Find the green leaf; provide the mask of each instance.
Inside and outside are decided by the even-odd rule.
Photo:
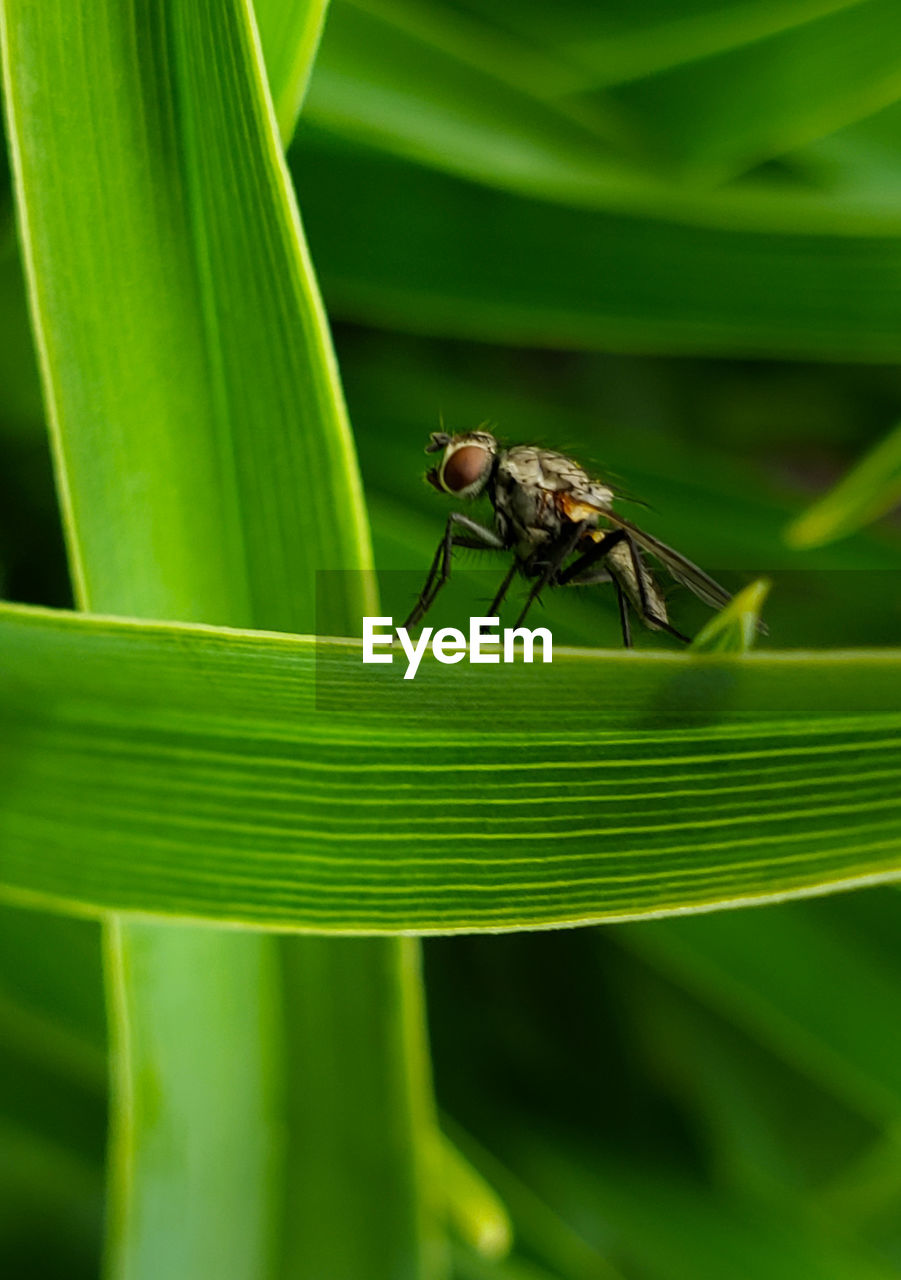
[[[620,351],[770,355],[892,361],[901,343],[901,325],[885,281],[898,271],[901,254],[896,215],[868,218],[856,228],[853,214],[818,219],[816,207],[781,204],[772,218],[765,207],[733,206],[689,217],[681,207],[673,217],[661,217],[659,191],[655,215],[565,206],[548,200],[518,198],[390,157],[372,148],[337,144],[328,134],[302,123],[290,158],[329,309],[346,318],[407,331],[504,343]]]
[[[365,564],[368,539],[353,448],[327,329],[262,86],[249,26],[236,0],[222,10],[175,1],[139,19],[140,43],[121,4],[107,27],[100,20],[109,0],[80,7],[6,0],[7,85],[13,152],[24,201],[24,240],[47,394],[64,475],[63,500],[79,596],[101,611],[305,630],[314,628],[315,566]],[[69,103],[64,116],[48,116],[40,86],[51,86]],[[337,606],[333,625],[345,630],[360,613],[360,600]],[[154,78],[139,94],[138,65]],[[103,185],[81,179],[92,171],[105,174]],[[92,38],[81,44],[89,11]],[[122,95],[118,67],[131,88]],[[27,70],[41,66],[40,83]]]
[[[619,131],[598,109],[589,120],[576,119],[540,94],[541,79],[502,75],[473,63],[472,47],[447,47],[422,32],[423,21],[413,26],[396,22],[393,10],[341,2],[332,9],[305,111],[305,119],[338,135],[367,142],[386,151],[502,187],[539,194],[550,191],[583,198],[599,197],[622,186],[621,165],[608,143]],[[516,64],[517,47],[508,51],[503,43],[494,53],[495,65]]]
[[[251,934],[174,927],[162,933],[156,925],[128,922],[107,924],[107,946],[115,951],[109,962],[111,1036],[117,1058],[112,1097],[112,1135],[108,1191],[107,1250],[113,1274],[138,1277],[165,1274],[199,1274],[212,1264],[219,1276],[259,1276],[271,1252],[281,1170],[268,1132],[279,1112],[278,1011],[272,951]],[[232,1172],[238,1166],[254,1178],[253,1194]],[[225,1126],[221,1102],[236,1110]],[[173,1148],[180,1153],[178,1173],[173,1173]],[[204,982],[187,980],[200,968]],[[178,1211],[176,1188],[186,1198]]]
[[[898,426],[848,472],[837,485],[788,526],[785,532],[786,542],[795,549],[820,546],[836,540],[885,515],[901,502],[901,426]]]
[[[899,999],[901,976],[872,945],[873,922],[869,918],[878,901],[843,901],[841,914],[825,903],[792,905],[761,916],[751,913],[631,927],[620,934],[620,942],[633,947],[786,1060],[862,1114],[883,1123],[896,1121],[901,1109],[901,1071],[885,1028]],[[892,930],[897,928],[896,903],[889,902],[881,913]],[[797,963],[797,955],[805,956],[804,966]]]
[[[696,984],[686,982],[679,963],[666,964],[648,948],[656,973],[650,972],[646,964],[615,959],[615,972],[622,978],[631,1034],[642,1046],[643,1070],[677,1100],[686,1128],[703,1149],[705,1166],[713,1170],[717,1187],[737,1202],[750,1201],[763,1208],[807,1216],[809,1199],[878,1136],[882,1127],[816,1083],[804,1066],[773,1051],[771,1029],[737,1025],[727,1001],[715,1011],[698,1004]],[[638,952],[642,957],[640,929],[618,928],[612,942],[628,949],[638,933]],[[610,971],[610,940],[598,949],[603,975]],[[758,920],[757,945],[767,945],[760,923],[778,912],[755,913]],[[656,922],[662,932],[671,922]],[[836,1235],[844,1225],[835,1221]],[[833,901],[848,902],[847,895]]]
[[[305,629],[314,628],[316,570],[325,565],[368,568],[368,533],[354,454],[326,323],[286,174],[248,4],[174,1],[152,7],[109,0],[43,4],[6,0],[2,8],[6,95],[33,312],[54,439],[73,573],[80,603],[118,612]],[[373,944],[357,961],[341,946],[309,942],[298,979],[299,945],[231,931],[162,930],[123,921],[110,927],[114,1100],[110,1258],[132,1277],[174,1273],[228,1276],[323,1275],[327,1257],[347,1276],[417,1277],[428,1272],[419,1154],[432,1139],[414,943]],[[361,571],[323,602],[323,624],[350,630],[373,600],[370,578]],[[329,1181],[323,1178],[312,1121],[332,1134]],[[348,1202],[359,1206],[353,1241],[343,1227]],[[364,1170],[355,1162],[361,1133],[371,1157]],[[393,1014],[374,1027],[372,1013],[388,1004]],[[388,1209],[369,1192],[376,1175]]]
[[[0,333],[3,339],[0,343],[0,433],[19,435],[33,434],[36,427],[42,428],[43,416],[34,350],[29,332],[25,292],[12,212],[0,206]]]
[[[732,657],[564,651],[550,664],[457,668],[428,662],[411,682],[403,679],[403,663],[364,667],[359,644],[97,620],[8,607],[1,615],[3,738],[15,762],[16,789],[0,816],[2,885],[8,896],[73,911],[128,910],[321,931],[357,932],[521,928],[758,901],[894,878],[901,870],[901,800],[898,793],[901,656],[896,651]]]
[[[329,0],[252,0],[281,139],[286,143],[293,133],[306,91],[326,16]]]
[[[512,1244],[512,1225],[505,1206],[491,1186],[464,1156],[453,1142],[446,1138],[440,1141],[438,1156],[438,1179],[448,1202],[448,1213],[459,1238],[479,1255],[493,1262],[508,1255]]]
[[[488,13],[488,22],[410,0],[339,0],[332,13],[311,90],[296,171],[331,307],[351,319],[445,335],[542,345],[890,360],[897,344],[880,282],[893,272],[901,217],[890,148],[861,173],[859,152],[797,151],[801,141],[848,128],[848,121],[890,102],[901,80],[886,2],[727,6],[689,15],[666,6],[622,19],[628,41],[643,50],[650,27],[661,41],[650,59],[671,70],[619,89],[616,101],[551,87],[573,78],[593,20],[604,28],[597,47],[617,44],[617,15],[577,6],[578,14]],[[714,191],[674,180],[648,161],[641,128],[705,175],[786,152],[786,179],[758,177]],[[525,54],[537,56],[536,23],[546,67],[523,71]],[[495,190],[474,190],[448,177]],[[659,53],[672,37],[673,56]],[[336,154],[323,158],[324,138]]]
[[[399,53],[405,40],[409,51],[417,43],[427,46],[468,67],[482,71],[486,77],[519,90],[533,98],[552,100],[586,86],[586,75],[568,56],[562,56],[552,44],[566,25],[566,17],[561,6],[557,6],[550,26],[555,30],[552,39],[544,35],[536,41],[529,25],[529,19],[542,14],[542,6],[519,6],[516,11],[506,9],[495,22],[492,15],[479,15],[479,4],[442,3],[438,0],[338,0],[332,7],[333,12],[355,10],[394,29]],[[403,56],[393,69],[402,73],[408,57]],[[366,73],[379,78],[383,71],[371,67]],[[334,42],[334,31],[329,32],[329,44]]]
[[[559,1280],[623,1280],[620,1272],[601,1252],[587,1244],[581,1236],[507,1167],[455,1123],[444,1118],[452,1137],[463,1149],[474,1163],[503,1195],[515,1222],[517,1243],[551,1270]],[[463,1270],[463,1274],[484,1275],[483,1270],[474,1267]],[[510,1280],[518,1279],[518,1271],[514,1265]]]
[[[759,579],[739,592],[727,606],[709,620],[692,642],[691,651],[697,653],[728,653],[739,654],[749,652],[758,632],[761,608],[770,590],[770,584],[767,580]]]
[[[642,1161],[640,1150],[616,1156],[591,1149],[585,1141],[557,1142],[554,1146],[523,1123],[505,1142],[504,1153],[519,1175],[545,1197],[592,1245],[601,1243],[623,1261],[626,1275],[636,1274],[654,1280],[710,1280],[729,1275],[755,1280],[788,1280],[801,1275],[810,1280],[890,1280],[895,1268],[870,1251],[830,1237],[809,1222],[780,1213],[762,1214],[758,1205],[733,1203],[682,1169],[671,1170],[665,1161]]]
[[[871,1226],[874,1220],[884,1218],[891,1231],[896,1223],[896,1208],[901,1190],[901,1130],[897,1123],[868,1148],[860,1158],[829,1184],[822,1188],[816,1202],[816,1209],[827,1218],[839,1217],[859,1227],[864,1225]]]
[[[686,65],[608,94],[584,92],[598,82],[597,72],[580,70],[579,63],[593,56],[585,31],[597,20],[610,27],[612,15],[601,7],[581,14],[578,35],[566,40],[567,20],[556,9],[539,42],[508,28],[520,24],[522,11],[499,28],[443,6],[408,0],[337,0],[332,9],[305,111],[306,118],[336,137],[356,140],[435,169],[522,194],[565,203],[729,228],[768,229],[807,234],[818,229],[878,231],[891,207],[893,228],[898,228],[898,204],[881,191],[837,188],[833,161],[822,181],[769,182],[761,177],[714,191],[677,181],[649,153],[664,146],[711,165],[741,159],[783,137],[786,151],[800,135],[818,138],[823,129],[800,123],[823,116],[823,82],[832,87],[835,50],[829,24],[843,22],[862,27],[839,69],[869,103],[875,104],[871,60],[892,63],[895,49],[879,40],[882,23],[872,4],[802,4],[786,14],[760,5],[724,16],[733,53],[697,62],[706,53],[693,22],[660,20],[657,55],[649,42],[644,6],[628,35],[654,61],[670,37],[675,42],[664,66],[682,63],[681,39],[688,39],[693,51]],[[798,41],[804,50],[798,65],[826,61],[817,87],[783,73]],[[832,130],[846,124],[850,108],[844,113],[827,97]],[[616,32],[605,34],[598,44],[616,59]],[[666,111],[655,111],[655,97],[670,95]],[[715,25],[706,14],[706,35],[716,37]],[[805,172],[805,152],[790,161]],[[806,166],[816,175],[824,166],[815,162]],[[825,23],[797,21],[827,15]]]
[[[560,7],[571,11],[561,20],[557,11],[550,22],[539,6],[526,6],[515,16],[546,40],[565,41],[564,50],[581,65],[591,69],[605,84],[632,80],[683,63],[688,64],[798,28],[830,14],[858,5],[862,0],[757,0],[752,4],[739,0],[660,0],[641,6],[590,5],[577,1]]]
[[[823,14],[819,19],[751,40],[715,56],[691,61],[622,87],[613,96],[630,118],[639,122],[653,150],[704,183],[719,182],[771,157],[780,156],[896,102],[901,92],[901,60],[898,53],[901,25],[895,0],[867,0]]]
[[[333,940],[305,936],[277,949],[282,979],[284,1058],[279,1073],[294,1072],[295,1080],[284,1080],[288,1169],[284,1180],[278,1274],[288,1277],[402,1277],[443,1275],[445,1270],[444,1205],[440,1190],[430,1182],[437,1132],[434,1119],[418,945],[413,939],[346,938]]]

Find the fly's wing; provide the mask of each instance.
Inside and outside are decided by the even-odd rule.
[[[593,513],[602,522],[610,522],[627,531],[641,549],[655,556],[665,567],[675,580],[690,590],[707,605],[715,610],[725,607],[732,599],[731,594],[699,567],[675,550],[639,528],[626,518],[612,511],[609,506],[603,505],[594,497],[588,501],[576,499],[573,495],[567,495],[566,512],[568,518],[574,521],[590,518]],[[590,533],[593,540],[599,541],[603,535],[602,528],[597,528]],[[758,619],[757,628],[762,635],[768,635],[768,627]]]
[[[640,529],[623,517],[606,509],[602,516],[628,532],[641,548],[657,557],[676,581],[687,587],[706,604],[713,609],[723,608],[732,598],[731,594],[701,569],[676,551]]]

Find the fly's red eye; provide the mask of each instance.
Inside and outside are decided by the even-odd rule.
[[[479,480],[485,468],[487,457],[487,450],[478,445],[468,445],[456,449],[446,461],[441,477],[444,487],[452,493],[459,493]]]

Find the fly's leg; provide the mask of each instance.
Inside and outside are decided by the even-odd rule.
[[[657,615],[648,598],[643,566],[635,542],[624,529],[616,529],[605,536],[571,565],[561,576],[559,580],[560,585],[566,585],[582,575],[621,542],[625,542],[629,550],[636,582],[640,605],[640,611],[643,618],[686,644],[690,642],[690,638],[681,633],[667,621]],[[621,619],[623,607],[621,603]]]
[[[560,581],[557,576],[562,565],[572,553],[589,526],[586,520],[575,526],[571,535],[557,544],[535,584],[531,589],[525,604],[514,624],[515,629],[522,625],[529,610],[535,599],[547,585]]]
[[[617,529],[607,534],[576,560],[561,574],[558,581],[559,585],[567,585],[579,580],[617,545],[629,537],[624,529]],[[638,581],[642,582],[642,575],[638,575]]]
[[[620,620],[623,642],[624,647],[631,648],[633,645],[631,634],[631,627],[628,612],[628,604],[625,592],[619,581],[614,578],[614,583],[617,594]]]
[[[609,569],[601,568],[593,572],[589,569],[582,575],[570,580],[569,584],[577,586],[589,586],[609,582],[613,582],[617,594],[618,608],[624,647],[629,648],[633,647],[628,609],[628,598],[619,579]]]
[[[460,546],[482,550],[505,550],[505,544],[496,534],[465,515],[458,513],[450,513],[444,535],[436,550],[425,584],[416,605],[404,623],[405,630],[417,625],[431,606],[441,588],[450,577],[453,546]],[[455,524],[477,536],[471,537],[455,533]]]
[[[514,560],[509,569],[489,608],[488,616],[496,616],[518,569],[518,562]]]
[[[691,644],[691,638],[683,634],[666,620],[658,616],[652,608],[648,598],[643,565],[634,539],[623,529],[624,539],[629,550],[638,587],[639,597],[643,616],[651,621],[659,628],[686,644]]]

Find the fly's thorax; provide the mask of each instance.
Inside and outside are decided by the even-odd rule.
[[[497,442],[491,433],[478,430],[452,436],[443,432],[433,433],[425,452],[437,452],[443,449],[443,455],[439,464],[428,473],[426,478],[438,490],[468,501],[479,496],[486,487],[491,475],[497,450]]]
[[[614,495],[611,489],[598,480],[593,478],[572,458],[559,452],[534,446],[516,446],[504,452],[504,462],[519,484],[535,486],[556,493],[567,493],[580,500],[599,508],[608,507],[612,504]]]
[[[613,494],[607,487],[591,480],[579,465],[564,455],[531,446],[517,446],[499,453],[494,484],[493,500],[496,510],[508,520],[521,556],[547,542],[555,540],[575,523],[595,527],[603,509],[610,507]]]

